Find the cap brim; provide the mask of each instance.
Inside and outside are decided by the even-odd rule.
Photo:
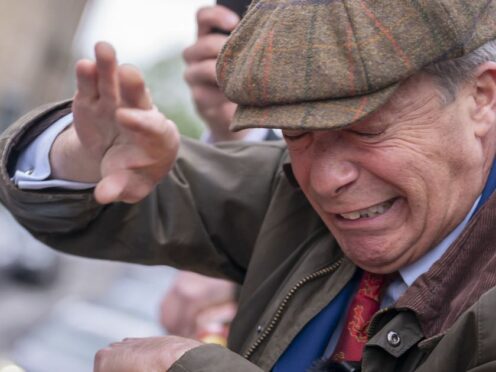
[[[322,130],[329,129],[334,129],[346,126],[363,118],[385,104],[400,85],[401,84],[397,83],[376,92],[362,96],[322,101],[303,102],[298,104],[276,105],[261,107],[247,106],[239,105],[230,129],[236,131],[251,128],[296,129]]]

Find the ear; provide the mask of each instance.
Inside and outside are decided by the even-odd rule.
[[[474,121],[474,132],[477,137],[484,137],[494,125],[496,127],[496,62],[486,62],[477,68],[474,78],[473,94],[474,104],[473,108],[471,111],[471,116]]]

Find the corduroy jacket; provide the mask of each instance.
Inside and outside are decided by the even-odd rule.
[[[172,366],[171,371],[231,371],[242,372],[269,371],[300,330],[336,296],[354,274],[357,267],[342,254],[339,247],[292,179],[285,145],[280,142],[256,144],[232,143],[211,147],[184,138],[177,162],[172,171],[147,198],[136,204],[115,203],[107,206],[97,205],[90,191],[81,192],[53,189],[38,191],[21,191],[9,180],[17,155],[36,135],[70,110],[70,102],[40,108],[22,118],[5,132],[0,140],[2,166],[0,170],[0,199],[20,222],[36,237],[54,248],[74,255],[157,265],[167,265],[234,280],[242,285],[237,316],[232,325],[228,349],[212,345],[204,345],[189,351]],[[369,329],[370,340],[365,349],[362,370],[387,372],[426,371],[496,371],[496,199],[493,195],[477,213],[461,235],[435,265],[415,282],[392,308],[383,310],[375,316]]]

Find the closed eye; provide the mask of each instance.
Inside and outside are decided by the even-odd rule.
[[[284,131],[282,132],[284,139],[286,139],[288,141],[295,141],[302,138],[306,136],[309,132],[301,131]]]
[[[350,129],[348,129],[347,132],[360,137],[371,138],[377,137],[383,133],[383,131],[377,132],[369,132],[361,131]]]

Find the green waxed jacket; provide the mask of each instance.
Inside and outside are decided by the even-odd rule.
[[[0,141],[2,161],[0,194],[2,201],[23,225],[41,240],[59,250],[76,255],[149,264],[169,265],[229,279],[243,284],[239,302],[239,312],[232,326],[228,349],[212,345],[205,345],[189,351],[172,366],[171,371],[230,371],[243,372],[268,371],[307,322],[329,303],[352,277],[356,268],[342,253],[335,241],[292,180],[285,146],[281,143],[248,144],[234,143],[210,147],[184,139],[177,163],[171,173],[143,202],[132,205],[118,203],[107,206],[98,206],[90,192],[70,192],[62,190],[21,191],[9,180],[17,154],[39,133],[70,110],[68,102],[41,108],[21,119],[5,132]],[[433,267],[413,284],[393,308],[384,310],[375,317],[370,329],[371,337],[364,354],[362,371],[496,371],[496,289],[496,230],[496,198],[492,197],[475,216],[462,235]]]

